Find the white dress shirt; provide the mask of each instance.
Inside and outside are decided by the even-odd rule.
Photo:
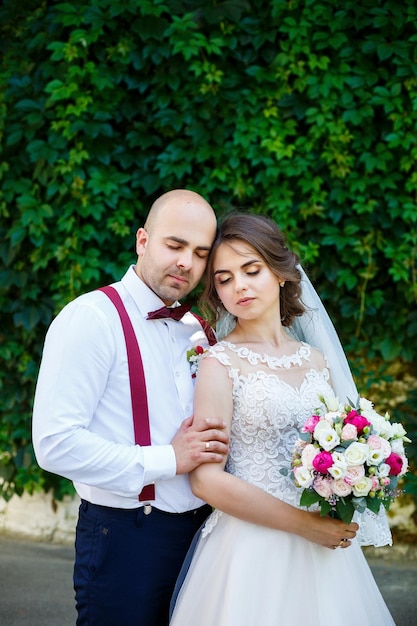
[[[187,475],[176,475],[175,454],[170,442],[184,419],[193,414],[193,380],[185,352],[196,345],[208,346],[206,336],[200,324],[190,312],[179,322],[171,319],[145,320],[148,312],[160,308],[165,303],[137,277],[132,265],[120,282],[113,284],[121,297],[131,320],[139,343],[146,380],[152,446],[135,445],[126,349],[122,325],[116,308],[104,293],[95,291],[82,295],[64,307],[52,323],[47,333],[35,396],[33,418],[33,443],[37,459],[42,468],[72,480],[80,497],[96,504],[121,508],[139,507],[138,496],[143,486],[155,482],[156,494],[155,507],[171,512],[182,512],[199,507],[204,503],[192,494]]]

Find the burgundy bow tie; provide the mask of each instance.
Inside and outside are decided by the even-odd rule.
[[[149,320],[156,319],[171,318],[178,321],[191,309],[191,305],[184,304],[174,308],[164,306],[157,310],[149,312],[147,318]]]

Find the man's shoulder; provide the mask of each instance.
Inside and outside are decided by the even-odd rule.
[[[65,317],[71,315],[91,315],[108,316],[110,311],[114,309],[113,305],[103,292],[98,288],[81,294],[63,306],[63,308],[59,311],[57,318]],[[121,282],[111,284],[119,292]]]

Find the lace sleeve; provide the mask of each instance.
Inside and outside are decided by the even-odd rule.
[[[220,363],[226,367],[231,367],[231,361],[229,355],[226,353],[224,345],[218,343],[208,349],[203,358],[210,358],[208,357],[216,358]]]
[[[359,530],[356,537],[360,546],[371,546],[380,547],[388,545],[392,546],[392,537],[385,510],[381,504],[380,511],[376,514],[367,509],[362,513],[355,512],[353,520],[359,524]]]

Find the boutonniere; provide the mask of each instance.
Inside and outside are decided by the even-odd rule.
[[[197,373],[200,361],[203,355],[206,351],[202,346],[198,345],[196,347],[191,349],[187,351],[187,361],[189,362],[191,371],[192,378],[195,378]]]

